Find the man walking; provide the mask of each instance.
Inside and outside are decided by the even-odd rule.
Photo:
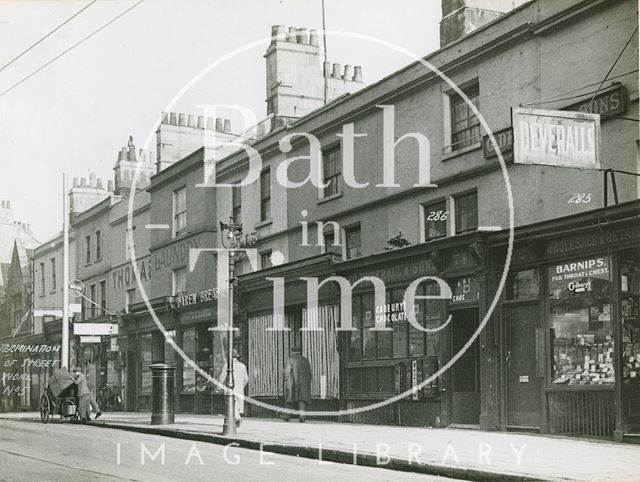
[[[92,408],[96,411],[96,419],[103,414],[93,396],[91,395],[86,376],[81,371],[79,367],[73,367],[73,378],[78,388],[77,392],[79,399],[79,413],[81,422],[86,422],[90,420],[90,412]]]
[[[287,361],[284,371],[285,383],[285,395],[286,407],[299,410],[299,422],[306,422],[304,414],[311,398],[311,368],[308,359],[302,356],[300,346],[294,346],[291,350],[292,354]],[[289,414],[283,414],[282,418],[287,422],[290,418]]]
[[[244,390],[248,382],[248,372],[245,364],[240,361],[238,357],[239,355],[237,349],[233,348],[233,365],[235,412],[235,416],[236,426],[239,427],[242,420],[242,415],[244,415],[244,398],[237,395],[244,395]],[[220,375],[219,382],[224,386],[227,374],[226,364]]]

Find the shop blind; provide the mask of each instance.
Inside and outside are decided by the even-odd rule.
[[[339,398],[339,357],[337,349],[337,322],[339,315],[339,307],[335,305],[325,305],[313,310],[304,309],[302,316],[302,326],[308,326],[310,321],[315,321],[322,331],[302,331],[302,343],[303,355],[308,358],[311,365],[312,379],[311,392],[313,398]]]
[[[250,397],[279,397],[284,395],[284,366],[289,354],[289,332],[283,331],[270,331],[266,329],[273,326],[273,314],[248,318],[249,336],[248,342],[249,348],[249,380],[248,391]],[[289,326],[290,322],[288,315],[285,320],[285,326]]]

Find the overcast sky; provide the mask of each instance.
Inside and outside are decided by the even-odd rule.
[[[61,229],[62,171],[72,177],[87,176],[91,170],[104,179],[111,179],[118,152],[131,134],[140,148],[157,118],[180,89],[200,71],[225,54],[270,35],[271,24],[321,29],[321,0],[146,0],[127,14],[0,98],[0,199],[10,199],[18,220],[32,223],[35,234],[42,242]],[[373,36],[423,56],[438,48],[438,26],[441,15],[440,0],[325,0],[327,29]],[[208,74],[181,99],[173,110],[200,114],[197,104],[245,104],[260,118],[266,115],[264,54],[267,42],[240,54]],[[7,1],[0,2],[0,68],[86,5],[90,1]],[[0,72],[1,93],[68,48],[137,2],[137,0],[99,0],[18,60]],[[343,37],[328,36],[329,61],[363,66],[365,82],[372,83],[413,60],[397,52],[375,44]]]

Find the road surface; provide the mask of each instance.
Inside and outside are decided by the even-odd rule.
[[[416,481],[453,480],[379,468],[360,467],[345,464],[323,463],[313,460],[258,451],[116,430],[55,420],[46,425],[32,421],[0,420],[0,481],[122,481],[203,481],[220,480],[267,481],[358,481]]]

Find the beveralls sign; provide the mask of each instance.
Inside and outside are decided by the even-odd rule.
[[[587,168],[600,168],[599,154],[600,136],[600,116],[596,114],[576,112],[514,108],[512,112],[512,118],[514,133],[514,162],[522,164],[537,164],[564,167]]]

